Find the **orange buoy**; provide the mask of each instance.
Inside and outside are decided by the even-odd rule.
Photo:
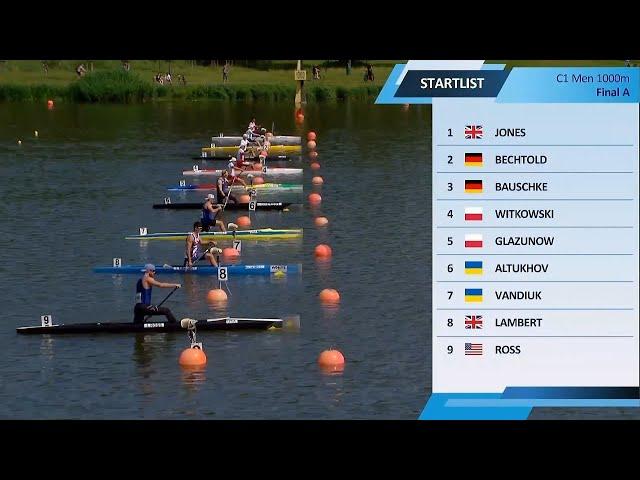
[[[321,216],[315,218],[314,222],[316,226],[326,226],[329,222],[327,218],[325,217]]]
[[[226,302],[228,297],[225,291],[221,289],[213,289],[208,292],[207,297],[207,301],[210,302]]]
[[[242,216],[238,217],[235,223],[239,226],[242,227],[246,227],[251,225],[251,221],[249,217],[247,216]]]
[[[322,198],[319,194],[315,193],[311,193],[308,197],[309,202],[313,205],[321,204]]]
[[[322,177],[320,176],[316,176],[312,178],[312,183],[315,185],[322,185],[323,183],[324,182]]]
[[[304,121],[304,114],[300,113],[299,112],[296,116],[296,122],[299,123],[303,123]]]
[[[307,148],[310,150],[315,150],[316,146],[316,142],[312,140],[309,140],[307,144]]]
[[[312,131],[309,131],[307,135],[307,140],[310,141],[315,141],[316,139],[316,133]]]
[[[314,253],[316,257],[331,257],[332,255],[332,251],[331,247],[325,244],[320,244],[315,247]]]
[[[337,290],[333,289],[324,289],[319,293],[319,298],[322,303],[335,304],[339,303],[340,299],[340,296]]]
[[[320,169],[320,164],[316,162],[314,162],[310,164],[310,168],[313,170],[317,170]]]
[[[54,101],[50,99],[47,102],[48,109],[49,108],[53,108],[54,106]]]
[[[240,203],[248,203],[252,200],[251,199],[250,195],[246,194],[242,194],[244,195],[240,195],[238,199]]]
[[[240,256],[240,252],[234,248],[230,247],[228,247],[223,249],[223,256],[229,258],[236,258]]]
[[[345,365],[345,360],[344,355],[339,351],[334,349],[330,349],[322,352],[318,358],[318,364],[324,367],[336,367]]]
[[[205,365],[207,363],[207,359],[206,355],[202,349],[198,348],[188,348],[183,350],[179,358],[179,365],[186,367],[197,367]]]
[[[309,151],[309,156],[312,160],[313,159],[317,158],[318,154],[318,152],[314,150],[310,152]]]
[[[260,176],[257,176],[253,178],[253,184],[256,185],[264,184],[265,183],[264,178]]]
[[[262,169],[262,164],[258,162],[253,164],[252,169],[255,171],[261,171]]]

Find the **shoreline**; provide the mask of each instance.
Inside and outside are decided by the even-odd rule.
[[[293,101],[295,94],[295,86],[263,85],[203,85],[169,86],[146,84],[131,89],[113,88],[107,86],[99,91],[92,91],[77,88],[77,84],[62,86],[46,84],[23,85],[13,84],[0,84],[0,103],[29,103],[46,102],[50,100],[67,103],[120,103],[124,104],[166,101],[213,101],[246,102],[262,101],[273,102]],[[315,103],[354,100],[368,100],[375,99],[383,87],[379,85],[367,85],[350,87],[319,85],[313,85],[305,89],[306,103]]]

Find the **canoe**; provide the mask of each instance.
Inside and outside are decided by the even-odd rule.
[[[294,191],[298,190],[302,191],[303,187],[302,184],[280,183],[269,183],[257,184],[253,185],[248,182],[246,188],[242,185],[235,184],[230,187],[233,192],[243,192],[247,189],[255,189],[261,192],[274,191]],[[216,191],[216,183],[202,183],[200,184],[192,184],[176,185],[167,187],[167,191]]]
[[[242,139],[242,136],[222,136],[211,137],[211,147],[218,146],[216,147],[231,146],[238,148]],[[301,145],[301,136],[295,136],[275,135],[277,136],[272,136],[270,142],[272,146]]]
[[[217,231],[200,233],[200,237],[203,242],[210,240],[231,240],[235,239],[246,240],[261,240],[261,241],[302,238],[303,234],[303,229],[277,229],[265,228],[266,229],[228,231],[224,232]],[[150,233],[126,236],[125,239],[130,240],[179,240],[184,241],[190,232],[162,232],[158,233]]]
[[[75,334],[98,333],[152,333],[187,332],[186,328],[182,327],[180,322],[168,323],[164,316],[154,316],[146,323],[135,324],[131,322],[62,324],[47,326],[28,326],[15,328],[18,334]],[[246,318],[224,317],[198,320],[195,326],[197,331],[232,330],[265,330],[271,327],[279,328],[283,327],[283,319],[275,318]]]
[[[283,265],[269,264],[250,264],[245,265],[241,264],[234,265],[221,265],[227,269],[227,274],[230,278],[236,275],[270,275],[279,272],[287,274],[297,274],[302,272],[302,264],[287,264]],[[181,265],[156,265],[156,272],[162,274],[186,274],[209,275],[218,275],[219,267],[215,267],[203,264],[189,268]],[[122,265],[118,267],[110,266],[98,266],[93,269],[93,273],[124,274],[140,274],[145,272],[145,265]]]
[[[300,168],[291,168],[267,167],[266,169],[258,170],[249,170],[241,172],[239,175],[245,177],[249,175],[258,176],[268,176],[273,177],[302,175],[304,169]],[[186,170],[181,173],[185,176],[220,176],[225,169],[205,169],[195,168],[191,170]]]
[[[198,210],[202,209],[204,202],[186,202],[176,203],[166,202],[168,203],[153,204],[153,209],[173,209],[177,210],[194,209]],[[255,210],[285,210],[289,208],[292,203],[286,202],[255,202]],[[228,202],[225,208],[226,211],[247,211],[252,210],[249,203],[236,203]]]
[[[302,150],[301,145],[274,145],[272,144],[268,151],[268,155],[283,155],[300,154]],[[215,146],[213,147],[202,147],[200,152],[205,152],[213,156],[220,154],[230,154],[235,156],[239,148],[235,146]],[[250,146],[248,151],[253,150],[259,154],[259,148]]]

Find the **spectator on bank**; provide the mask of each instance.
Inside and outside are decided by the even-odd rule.
[[[347,60],[346,67],[346,75],[349,76],[351,72],[351,60]]]
[[[42,64],[45,76],[46,75],[48,75],[48,63],[47,61],[43,61]]]
[[[83,77],[86,73],[86,69],[84,65],[82,64],[81,64],[76,68],[76,72],[78,76],[79,77]]]
[[[368,80],[373,82],[374,81],[374,77],[373,68],[372,64],[368,64],[367,67],[367,74]]]
[[[228,82],[228,78],[230,67],[228,62],[226,62],[222,69],[223,79],[223,83],[227,83]]]
[[[123,61],[123,69],[128,72],[130,71],[130,65],[128,61]]]
[[[165,79],[168,84],[172,84],[172,78],[170,72],[169,72],[165,75]]]

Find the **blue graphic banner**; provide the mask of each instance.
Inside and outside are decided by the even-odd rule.
[[[496,103],[637,103],[640,99],[640,68],[636,67],[517,67],[507,71],[496,69],[505,65],[484,65],[478,70],[415,70],[407,69],[407,65],[399,64],[394,67],[376,101],[377,104],[431,104],[433,98],[444,97],[471,98],[486,97],[495,98]]]

